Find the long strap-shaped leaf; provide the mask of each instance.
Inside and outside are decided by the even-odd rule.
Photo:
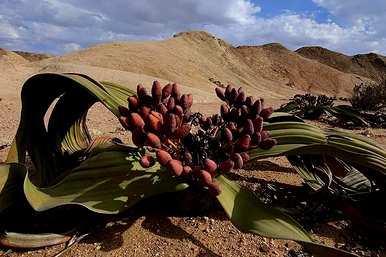
[[[11,198],[4,196],[14,194],[20,195],[22,184],[15,179],[25,176],[23,165],[27,151],[35,167],[29,174],[37,186],[46,186],[55,181],[58,176],[73,165],[63,153],[66,152],[70,154],[86,147],[89,142],[89,138],[85,122],[87,111],[95,102],[100,101],[115,115],[119,115],[118,106],[124,104],[123,98],[133,94],[131,90],[118,85],[112,84],[105,86],[84,75],[78,74],[60,74],[49,73],[34,75],[24,83],[21,96],[22,100],[22,110],[18,129],[7,158],[6,163],[19,163],[18,169],[14,164],[11,172],[10,166],[4,166],[0,171],[1,182],[0,187],[0,212],[11,204],[2,200]],[[45,127],[43,118],[49,107],[57,97],[59,99],[51,115],[47,131]],[[19,174],[9,174],[10,172]]]
[[[0,212],[19,200],[26,198],[34,209],[40,211],[67,204],[79,204],[95,212],[110,214],[122,212],[143,198],[156,194],[184,189],[187,185],[176,179],[172,179],[170,174],[158,165],[146,170],[139,166],[138,161],[132,156],[138,156],[137,150],[126,146],[106,145],[106,140],[102,140],[102,145],[98,146],[94,145],[96,141],[91,142],[85,123],[85,118],[88,110],[94,103],[99,101],[107,107],[114,115],[119,116],[118,106],[127,104],[127,97],[134,93],[130,90],[117,84],[107,83],[99,83],[84,75],[78,74],[39,74],[27,80],[23,87],[22,94],[22,113],[19,128],[7,159],[8,164],[0,165]],[[1,242],[8,242],[16,247],[29,247],[45,245],[44,240],[49,244],[46,237],[51,237],[56,243],[58,235],[54,234],[35,235],[8,233],[1,236]],[[59,98],[53,110],[46,130],[43,119],[49,107],[56,98]],[[35,167],[27,174],[27,170],[24,164],[27,151]],[[80,163],[76,159],[72,164],[71,159],[83,155],[86,160]],[[34,244],[27,244],[23,238],[34,237]],[[62,239],[68,238],[67,234],[63,235]]]
[[[102,102],[114,115],[119,116],[118,105],[126,105],[126,99],[132,92],[123,87],[109,83],[99,83],[86,76],[78,74],[39,74],[27,80],[22,91],[22,102],[23,106],[20,124],[16,137],[7,160],[10,163],[21,163],[18,169],[20,176],[10,175],[10,166],[6,166],[2,180],[1,193],[12,191],[10,185],[17,187],[16,179],[25,176],[24,187],[24,192],[31,205],[37,210],[44,210],[65,204],[80,204],[94,211],[104,213],[116,213],[124,210],[145,197],[155,194],[183,189],[186,185],[168,177],[169,175],[157,166],[149,170],[140,169],[137,162],[133,160],[127,160],[129,149],[116,147],[99,149],[91,153],[87,160],[76,166],[68,166],[66,157],[64,153],[73,154],[84,149],[89,142],[87,129],[84,125],[84,118],[89,107],[96,101]],[[316,129],[291,127],[291,133],[306,132],[301,142],[291,146],[290,150],[310,146],[315,141],[323,145],[327,140],[318,134]],[[289,150],[285,147],[295,139],[287,134],[279,128],[275,129],[277,138],[281,143],[274,151],[279,155]],[[281,234],[266,234],[267,236],[294,239],[299,241],[308,242],[307,235],[302,233],[302,229],[296,228],[297,232],[293,238],[288,234],[290,230],[288,226],[283,226],[287,228],[286,237],[282,237]],[[43,122],[43,117],[51,104],[57,97],[61,97],[51,116],[47,132]],[[27,176],[23,165],[27,150],[30,155],[36,169]],[[381,160],[376,158],[373,165],[380,165]],[[280,219],[280,214],[272,210],[270,214],[278,214]],[[231,219],[237,225],[238,219]],[[59,177],[60,181],[53,184]],[[298,224],[289,222],[294,226]],[[281,116],[276,116],[279,121]],[[68,114],[69,109],[72,113]]]
[[[222,192],[217,198],[234,225],[241,231],[255,234],[267,237],[293,240],[299,242],[312,252],[316,256],[328,256],[335,257],[356,256],[356,255],[337,249],[324,246],[314,242],[308,234],[297,222],[287,215],[276,209],[269,207],[264,204],[250,191],[229,180],[223,176],[216,177],[222,186]]]
[[[338,157],[347,162],[369,168],[364,171],[366,176],[386,177],[386,151],[380,146],[364,137],[338,130],[331,130],[333,129],[324,130],[311,125],[300,122],[286,121],[280,121],[273,123],[267,123],[265,127],[270,133],[273,138],[277,139],[278,144],[269,150],[264,150],[257,148],[249,150],[251,159],[285,155],[285,156],[302,154],[307,155],[319,154],[320,155],[330,155],[333,157]]]
[[[12,146],[8,157],[7,162],[18,162],[23,163],[26,151],[28,151],[33,163],[39,172],[34,176],[35,184],[44,186],[49,184],[52,179],[60,174],[65,166],[65,162],[59,144],[66,140],[64,147],[68,149],[71,142],[74,149],[81,148],[87,144],[88,137],[84,127],[84,117],[91,105],[98,101],[102,102],[114,115],[119,116],[118,106],[122,104],[122,87],[119,96],[116,90],[112,90],[113,86],[104,87],[103,85],[83,75],[75,74],[39,74],[32,77],[25,82],[22,91],[22,110],[20,123],[15,140]],[[43,118],[49,107],[57,97],[60,97],[59,101],[52,114],[47,131],[44,125]],[[72,139],[68,139],[68,133],[72,130],[79,133],[71,133]],[[132,94],[131,90],[126,89],[126,96]]]
[[[170,173],[164,168],[157,164],[147,169],[145,169],[139,165],[138,157],[133,157],[134,153],[129,157],[127,148],[112,147],[94,154],[64,177],[59,183],[46,188],[40,188],[36,186],[26,177],[24,184],[24,191],[27,198],[32,207],[38,211],[44,211],[61,205],[76,204],[81,205],[97,213],[110,214],[117,214],[131,207],[140,200],[153,195],[168,192],[173,192],[184,189],[188,186],[177,179],[172,177]]]

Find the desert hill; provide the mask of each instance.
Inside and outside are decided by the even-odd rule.
[[[34,62],[49,58],[54,56],[48,54],[42,53],[35,53],[23,51],[12,51],[15,53],[21,56],[27,60],[31,62]]]
[[[18,66],[22,65],[27,63],[27,60],[21,56],[11,51],[9,51],[5,49],[0,48],[0,70],[17,69]]]
[[[305,57],[311,59],[319,61],[321,63],[325,64],[345,73],[351,73],[366,77],[378,82],[386,78],[386,57],[375,53],[361,54],[349,56],[320,47],[304,47],[295,51]]]
[[[325,93],[333,95],[348,95],[353,86],[361,81],[362,77],[349,73],[345,73],[317,61],[306,58],[277,44],[272,44],[261,46],[247,46],[235,47],[205,32],[184,32],[175,35],[173,38],[161,41],[131,42],[120,42],[98,45],[62,56],[50,58],[39,62],[40,67],[54,63],[73,63],[81,65],[87,65],[129,72],[162,78],[203,90],[213,89],[215,85],[208,79],[217,80],[225,84],[231,83],[245,87],[248,92],[266,97],[279,98],[286,98],[296,92],[307,91],[318,93]]]
[[[303,91],[317,93],[326,93],[332,95],[344,95],[351,91],[353,85],[358,82],[358,78],[349,73],[343,73],[337,70],[309,59],[289,50],[280,44],[275,43],[261,46],[241,46],[236,48],[236,52],[240,57],[250,68],[254,73],[261,77],[275,81],[275,83],[282,85],[281,87],[289,87],[295,89],[299,89]]]
[[[100,80],[112,80],[134,88],[137,83],[148,83],[153,79],[178,82],[184,86],[190,87],[189,91],[194,91],[198,102],[215,102],[215,96],[211,93],[216,84],[232,84],[245,87],[248,93],[272,99],[286,99],[296,93],[304,92],[321,93],[340,96],[345,96],[349,95],[354,85],[367,80],[379,81],[385,72],[385,57],[373,54],[357,55],[352,57],[330,51],[326,49],[313,47],[300,49],[294,52],[277,43],[268,44],[260,46],[240,46],[236,47],[206,32],[197,31],[195,32],[182,32],[169,39],[158,41],[141,41],[117,42],[97,45],[61,56],[55,56],[0,49],[0,78],[2,94],[9,91],[16,99],[19,94],[20,84],[30,75],[40,72],[76,72],[85,73]]]
[[[364,80],[376,79],[378,68],[371,71],[374,76],[370,76],[370,67],[359,74],[350,68],[341,69],[344,64],[351,68],[351,59],[338,54],[325,63],[320,60],[326,53],[319,53],[315,58],[291,51],[277,43],[258,46],[234,46],[205,32],[185,32],[176,34],[173,38],[161,41],[119,42],[99,45],[60,56],[8,51],[0,48],[0,131],[0,162],[5,159],[19,122],[21,105],[20,93],[23,82],[33,74],[47,72],[76,72],[86,74],[96,79],[116,82],[134,89],[139,82],[149,87],[154,79],[160,80],[162,84],[172,81],[178,82],[184,87],[183,92],[193,92],[196,111],[213,114],[219,110],[218,102],[213,89],[218,85],[231,83],[246,88],[248,93],[266,98],[267,105],[277,107],[296,93],[309,92],[343,96],[347,96],[354,85]],[[282,256],[304,254],[297,251],[298,245],[286,240],[269,240],[237,231],[223,213],[211,212],[207,216],[195,215],[191,217],[172,212],[164,212],[164,207],[153,206],[148,213],[148,205],[131,210],[129,215],[99,226],[91,235],[64,254],[66,256],[127,256],[130,252],[137,256],[178,256]],[[300,186],[302,181],[285,158],[272,158],[249,166],[246,170],[235,171],[235,179],[256,191],[255,181],[261,182],[262,188],[272,183],[279,185]],[[117,136],[125,141],[129,140],[129,136],[122,128],[116,118],[98,103],[92,107],[86,120],[92,135],[102,135]],[[369,253],[356,242],[357,235],[349,237],[353,232],[351,226],[342,225],[340,220],[339,223],[317,224],[313,238],[330,246],[341,244],[355,247],[355,251]],[[9,256],[59,256],[65,245],[32,251],[12,251]],[[365,134],[385,143],[384,130],[366,130]],[[156,242],[155,247],[149,248],[149,242]],[[0,255],[10,253],[0,250]],[[335,68],[331,63],[340,63]]]

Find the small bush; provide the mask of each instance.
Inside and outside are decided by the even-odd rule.
[[[334,97],[329,97],[325,95],[320,95],[318,96],[310,94],[306,94],[302,95],[298,94],[291,98],[288,103],[281,106],[278,111],[289,112],[297,115],[300,117],[307,119],[319,119],[321,115],[325,114],[326,108],[332,107],[335,99]]]
[[[371,83],[362,83],[354,87],[352,96],[350,100],[351,105],[355,108],[359,110],[366,111],[381,111],[386,108],[386,78],[382,83],[377,84]]]

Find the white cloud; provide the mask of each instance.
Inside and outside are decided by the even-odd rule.
[[[233,1],[233,5],[229,8],[227,10],[225,14],[225,16],[241,24],[253,24],[256,18],[253,16],[261,11],[260,7],[255,5],[248,1],[240,0],[235,0],[237,1]]]
[[[208,29],[214,31],[218,36],[227,37],[234,42],[242,42],[245,44],[263,44],[269,42],[280,42],[292,49],[307,45],[321,45],[330,49],[343,52],[350,53],[367,52],[372,51],[386,53],[386,40],[382,38],[375,40],[371,31],[368,31],[364,25],[359,24],[349,27],[343,27],[333,22],[319,23],[309,17],[293,14],[285,14],[268,19],[259,18],[252,24],[242,26],[236,25],[226,27],[212,26],[208,26]]]
[[[67,52],[76,51],[82,48],[81,47],[79,44],[73,43],[66,43],[68,44],[64,44],[63,48],[64,52]]]
[[[5,22],[2,22],[0,18],[0,40],[3,39],[16,39],[20,36],[19,35],[16,29],[11,25]]]
[[[370,1],[356,0],[345,1],[333,0],[313,0],[316,4],[328,10],[332,14],[340,20],[345,26],[349,27],[356,26],[360,26],[365,27],[368,32],[369,40],[374,40],[374,44],[375,42],[381,43],[386,40],[386,1],[382,0],[374,0]]]
[[[13,44],[13,49],[26,48],[26,50],[36,50],[60,53],[69,48],[64,45],[75,44],[85,47],[91,44],[114,40],[141,39],[150,39],[170,37],[175,32],[194,29],[201,29],[204,25],[209,24],[220,26],[225,26],[236,23],[244,24],[251,23],[254,19],[254,14],[259,12],[259,7],[246,0],[182,0],[178,1],[170,0],[147,0],[137,1],[117,0],[113,2],[101,0],[3,0],[0,3],[0,15],[4,16],[12,28],[20,28],[14,31],[20,36],[20,41],[15,42],[8,33],[0,39],[0,45]]]
[[[291,11],[269,18],[262,18],[261,13],[265,12],[250,0],[145,0],[139,1],[117,0],[113,2],[104,0],[0,0],[0,47],[5,46],[9,48],[56,53],[71,51],[94,44],[116,40],[143,39],[157,39],[166,38],[179,31],[194,30],[207,30],[234,44],[259,44],[273,42],[279,42],[293,49],[305,45],[319,45],[347,53],[352,53],[373,51],[386,53],[386,27],[380,25],[385,22],[386,4],[385,0],[375,0],[376,4],[358,0],[347,1],[329,0],[312,0],[317,4],[326,9],[335,17],[334,21],[317,22],[311,13],[307,16]]]
[[[386,18],[385,16],[386,8],[386,2],[383,0],[374,0],[370,1],[356,0],[343,1],[337,0],[313,0],[313,2],[320,6],[325,8],[330,11],[333,15],[355,22],[358,18],[371,16],[380,17]]]

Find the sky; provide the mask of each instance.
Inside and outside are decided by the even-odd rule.
[[[386,55],[386,0],[275,0],[124,0],[0,0],[0,47],[5,49],[61,54],[101,43],[131,40],[159,40],[169,38],[178,31],[205,30],[236,46],[241,45],[256,45],[277,42],[292,50],[305,46],[316,45],[351,55],[361,53],[374,52]]]

